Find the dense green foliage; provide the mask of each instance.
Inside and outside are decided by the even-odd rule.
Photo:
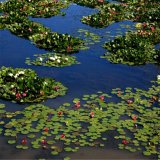
[[[1,12],[4,12],[3,13],[0,17],[1,25],[1,29],[7,29],[18,36],[23,37],[27,39],[29,39],[37,46],[44,49],[56,51],[61,52],[66,52],[71,53],[76,52],[79,50],[79,46],[82,44],[82,40],[78,39],[80,38],[75,38],[67,34],[58,34],[57,32],[53,32],[48,28],[44,27],[42,24],[34,22],[30,20],[29,20],[28,16],[41,17],[48,17],[56,15],[60,12],[60,9],[65,7],[69,4],[62,1],[25,1],[27,0],[21,1],[9,0],[9,1],[2,3],[1,4]],[[67,49],[68,47],[72,48],[68,51]]]
[[[29,69],[25,69],[17,68],[17,69],[2,67],[0,70],[0,98],[1,98],[22,103],[27,102],[39,102],[47,98],[53,98],[59,96],[65,95],[67,89],[59,82],[57,82],[54,80],[50,78],[39,78],[38,76],[33,70]]]
[[[113,63],[121,63],[131,65],[137,65],[149,63],[160,63],[159,56],[159,50],[158,52],[155,48],[155,44],[157,44],[160,40],[160,30],[158,26],[159,25],[145,23],[141,24],[142,23],[139,23],[136,25],[138,29],[135,33],[135,31],[126,33],[126,35],[124,36],[119,36],[117,37],[113,40],[109,42],[105,43],[104,47],[106,48],[108,52],[102,57],[106,58]]]

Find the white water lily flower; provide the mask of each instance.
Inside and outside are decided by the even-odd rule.
[[[66,61],[68,61],[68,58],[65,58]]]
[[[42,56],[41,58],[40,56],[39,59],[42,63],[43,59]]]
[[[11,88],[14,88],[14,85],[11,85]]]
[[[11,73],[7,74],[12,77],[14,75]]]
[[[55,57],[49,57],[49,59],[54,61],[55,59]]]
[[[56,54],[54,58],[57,59],[58,57],[57,58]]]
[[[19,75],[20,74],[17,74],[13,77],[17,78]]]
[[[20,71],[16,74],[21,75],[19,74],[24,74],[26,72],[22,71]]]
[[[160,80],[160,75],[157,75],[157,80]]]
[[[57,62],[60,63],[61,62],[58,58]]]
[[[45,80],[44,83],[44,85],[47,85],[48,84]]]

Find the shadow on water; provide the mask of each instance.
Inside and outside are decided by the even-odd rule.
[[[0,66],[31,68],[37,72],[39,76],[55,78],[56,80],[61,82],[68,87],[68,93],[63,97],[59,97],[55,99],[50,99],[43,102],[42,103],[51,107],[56,107],[64,102],[71,102],[72,99],[76,97],[82,97],[83,94],[87,94],[94,93],[100,90],[106,92],[110,92],[112,88],[116,88],[119,87],[124,88],[129,86],[135,88],[147,89],[151,85],[150,81],[156,79],[157,74],[160,74],[160,66],[150,64],[142,66],[130,66],[118,64],[112,64],[104,59],[99,58],[106,52],[102,47],[103,43],[112,39],[117,35],[123,34],[130,29],[134,29],[133,25],[134,23],[130,21],[125,21],[113,24],[103,29],[92,28],[80,22],[81,16],[92,14],[98,11],[95,9],[91,9],[73,4],[68,8],[63,10],[66,14],[66,16],[57,16],[45,19],[43,18],[30,18],[34,21],[39,22],[50,28],[54,31],[61,33],[67,33],[75,36],[79,36],[78,29],[85,29],[98,34],[101,38],[101,42],[90,46],[90,50],[85,50],[75,54],[80,64],[62,68],[54,68],[35,66],[29,66],[24,63],[26,57],[32,58],[34,54],[40,53],[38,54],[46,53],[46,51],[38,49],[27,40],[17,37],[6,30],[0,32]],[[81,148],[77,153],[67,154],[74,159],[145,159],[140,153],[130,153],[126,151],[122,151],[115,149],[118,147],[111,141],[109,141],[106,148],[102,149],[98,148]],[[10,146],[7,145],[7,139],[4,137],[0,137],[0,159],[31,159],[45,155],[48,159],[53,157],[44,153],[47,151],[40,152],[28,150],[28,151],[17,150]],[[8,111],[22,110],[26,105],[14,104],[8,101],[0,100],[0,103],[6,103]],[[129,28],[121,27],[123,25],[131,26]],[[62,157],[65,153],[56,158],[58,159]]]

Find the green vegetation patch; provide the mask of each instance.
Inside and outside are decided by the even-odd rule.
[[[26,58],[26,64],[31,65],[47,66],[50,67],[61,67],[70,66],[74,64],[78,64],[77,60],[76,62],[76,57],[67,55],[65,54],[48,53],[47,53],[43,54],[39,54],[33,55],[37,58],[34,60],[29,59],[31,58]]]
[[[95,14],[87,16],[83,16],[83,18],[81,20],[82,22],[91,26],[94,27],[100,28],[108,26],[113,23],[116,22],[117,22],[121,21],[125,19],[124,12],[126,11],[126,7],[124,6],[122,6],[118,4],[113,4],[109,3],[100,7],[99,8],[99,12]]]
[[[160,102],[159,96],[160,90],[160,76],[157,76],[157,82],[153,82],[153,85],[147,90],[142,90],[137,88],[133,89],[128,87],[124,91],[119,88],[113,89],[111,95],[99,91],[98,93],[89,95],[84,95],[82,99],[75,98],[71,104],[65,103],[57,108],[56,109],[50,108],[41,104],[27,106],[23,111],[9,112],[5,111],[4,105],[0,105],[2,125],[1,133],[9,138],[8,143],[13,145],[18,149],[26,149],[30,148],[39,149],[45,149],[53,155],[57,155],[64,151],[67,152],[77,152],[81,146],[104,147],[108,138],[110,138],[109,131],[114,131],[114,138],[117,144],[120,149],[126,149],[132,152],[140,151],[147,156],[153,155],[158,157],[160,154],[159,149],[160,143],[159,139],[160,131],[160,122],[159,120],[160,110],[159,106]],[[112,98],[112,95],[117,96],[117,101],[116,104]]]
[[[98,13],[87,16],[85,16],[80,20],[84,23],[94,27],[100,28],[105,27],[115,22],[118,22],[124,20],[129,20],[133,21],[153,23],[154,22],[158,22],[160,18],[159,16],[160,8],[160,3],[158,0],[156,1],[140,1],[142,2],[136,1],[125,1],[129,3],[121,3],[115,4],[109,3],[102,5],[98,7],[99,11]]]
[[[65,95],[67,88],[63,86],[60,82],[56,82],[56,81],[50,78],[40,78],[33,70],[29,69],[15,68],[17,69],[2,67],[0,70],[0,98],[18,102],[23,103],[28,102],[26,103],[33,102],[39,102],[47,98],[56,98],[54,97]]]
[[[49,28],[44,27],[42,24],[34,22],[30,20],[29,20],[28,16],[43,17],[48,17],[59,13],[59,9],[65,7],[68,3],[61,1],[36,1],[38,0],[30,1],[23,1],[21,2],[13,0],[14,1],[8,0],[10,1],[4,2],[1,5],[1,10],[2,14],[0,17],[1,24],[0,28],[3,29],[7,29],[11,31],[14,34],[21,37],[31,40],[37,47],[42,48],[53,51],[71,53],[79,51],[79,47],[82,42],[79,38],[75,38],[67,34],[60,34],[56,32],[52,32]],[[43,12],[44,13],[39,13],[39,12]],[[54,11],[50,11],[50,9],[52,10]]]
[[[158,24],[148,23],[137,23],[136,25],[137,31],[127,32],[125,36],[119,36],[117,37],[113,40],[109,42],[105,43],[104,48],[106,48],[108,52],[102,57],[105,58],[112,62],[113,63],[121,63],[131,65],[139,65],[149,63],[160,63],[159,57],[160,57],[159,51],[155,49],[155,44],[157,44],[160,40],[160,30],[158,26]]]

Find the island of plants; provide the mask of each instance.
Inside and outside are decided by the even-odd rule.
[[[66,7],[67,3],[63,4],[65,3],[62,1],[35,1],[37,0],[31,1],[13,1],[9,0],[9,1],[1,3],[1,9],[2,14],[0,17],[1,25],[1,29],[7,29],[11,31],[14,34],[18,36],[23,37],[30,40],[37,46],[44,49],[56,51],[61,52],[66,52],[71,53],[79,51],[79,47],[83,42],[79,38],[75,38],[67,34],[58,34],[57,32],[53,32],[48,28],[44,27],[42,24],[31,21],[28,16],[32,16],[37,17],[35,16],[46,17],[53,15],[52,16],[59,13],[60,8]],[[54,11],[49,10],[46,6],[46,5],[51,9]],[[39,11],[43,12],[44,13],[39,15]],[[45,9],[42,8],[44,7]]]
[[[106,48],[108,52],[102,57],[105,58],[113,63],[121,63],[131,65],[139,65],[149,63],[160,63],[160,57],[159,50],[155,50],[155,45],[159,43],[160,41],[160,31],[159,24],[155,23],[136,23],[137,31],[127,32],[126,35],[117,37],[113,40],[109,42],[105,43],[104,48]]]
[[[74,64],[78,64],[77,60],[76,62],[76,57],[67,55],[68,54],[62,54],[50,53],[46,53],[44,54],[39,54],[33,55],[36,57],[35,60],[31,60],[30,58],[26,58],[26,64],[31,65],[47,66],[50,67],[61,67],[70,66]]]
[[[62,96],[65,95],[67,88],[63,86],[60,82],[56,82],[56,81],[50,78],[40,78],[33,70],[29,69],[15,68],[17,69],[2,67],[0,70],[0,98],[16,102],[23,103],[28,102],[26,103],[40,102],[48,98],[54,98],[58,96]]]
[[[108,133],[113,130],[112,135],[114,137],[117,144],[120,149],[126,149],[132,152],[141,151],[144,155],[149,156],[151,155],[160,158],[160,143],[159,139],[160,133],[160,120],[159,122],[160,110],[159,106],[160,104],[160,76],[158,76],[158,81],[153,84],[148,90],[134,89],[128,87],[124,91],[119,88],[112,90],[112,94],[109,95],[100,91],[96,94],[88,95],[84,95],[82,99],[75,98],[72,103],[65,103],[54,110],[41,104],[33,105],[27,107],[22,111],[8,112],[4,109],[4,105],[1,105],[0,114],[1,119],[0,123],[1,127],[0,132],[1,133],[8,137],[8,143],[13,145],[18,149],[26,149],[30,148],[47,150],[54,156],[59,154],[62,152],[76,152],[80,147],[87,146],[98,146],[102,147],[106,145],[106,141],[111,135]],[[117,102],[114,101],[116,95]]]

